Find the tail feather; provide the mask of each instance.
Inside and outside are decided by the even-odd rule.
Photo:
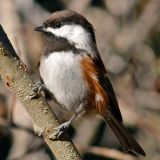
[[[111,116],[109,117],[104,117],[107,122],[114,133],[119,141],[122,147],[126,152],[130,151],[138,154],[141,155],[145,156],[145,153],[141,146],[138,144],[128,131],[119,120],[118,121],[115,117]]]

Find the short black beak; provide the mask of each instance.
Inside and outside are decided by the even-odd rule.
[[[41,32],[46,32],[43,26],[38,26],[40,27],[37,27],[33,30]]]

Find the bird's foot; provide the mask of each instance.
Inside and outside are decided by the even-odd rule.
[[[62,140],[66,138],[67,138],[67,134],[66,133],[70,125],[70,121],[66,122],[60,125],[59,127],[55,128],[55,132],[49,135],[48,138],[52,140]]]
[[[32,93],[29,95],[30,99],[40,98],[39,97],[39,96],[41,92],[46,90],[46,89],[45,85],[41,83],[36,83],[38,84],[34,84],[32,89]]]

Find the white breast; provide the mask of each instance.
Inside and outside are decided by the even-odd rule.
[[[47,88],[51,91],[58,102],[67,109],[69,110],[74,109],[76,110],[79,105],[86,99],[87,93],[87,85],[84,81],[82,75],[82,73],[80,63],[80,59],[81,59],[79,55],[76,55],[71,52],[55,52],[47,56],[42,58],[40,66],[40,74]]]

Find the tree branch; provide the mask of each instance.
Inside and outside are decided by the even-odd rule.
[[[139,160],[139,158],[137,158],[128,154],[122,152],[117,150],[107,148],[101,147],[87,147],[89,148],[85,148],[85,152],[87,153],[91,153],[97,155],[103,156],[109,158],[119,160]]]
[[[32,91],[33,82],[29,75],[26,73],[18,56],[17,55],[10,42],[1,25],[0,26],[0,74],[3,81],[16,95],[23,105],[28,112],[32,119],[33,123],[34,129],[40,133],[44,132],[43,133],[42,136],[43,134],[44,139],[54,154],[57,160],[79,160],[81,159],[79,154],[76,148],[73,144],[70,139],[68,139],[64,141],[53,141],[47,138],[48,134],[53,131],[53,129],[59,125],[59,123],[57,119],[48,105],[43,98],[42,98],[31,100],[28,96]]]

